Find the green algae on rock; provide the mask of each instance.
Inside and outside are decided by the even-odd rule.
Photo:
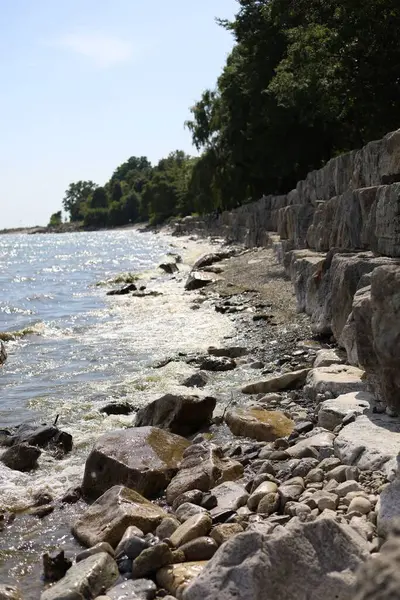
[[[269,411],[261,409],[251,408],[237,408],[226,413],[225,420],[228,426],[234,435],[252,438],[258,441],[273,441],[279,438],[290,435],[294,428],[294,422],[279,411]]]

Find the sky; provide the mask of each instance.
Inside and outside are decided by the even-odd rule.
[[[0,228],[46,225],[52,212],[59,210],[68,184],[81,179],[90,179],[101,185],[107,181],[116,167],[132,155],[147,156],[153,163],[177,148],[195,154],[190,135],[183,122],[190,117],[190,108],[206,88],[213,88],[233,44],[231,35],[215,23],[215,17],[232,18],[239,7],[235,0],[0,0]]]

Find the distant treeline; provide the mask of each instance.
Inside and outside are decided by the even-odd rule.
[[[200,100],[191,108],[192,118],[186,124],[192,134],[194,144],[202,154],[197,159],[178,150],[153,167],[146,158],[133,157],[117,168],[105,187],[98,187],[91,181],[71,184],[62,203],[72,220],[83,220],[87,226],[117,225],[139,220],[151,220],[154,224],[173,216],[228,209],[260,197],[264,193],[288,192],[310,170],[321,167],[332,156],[361,146],[400,126],[400,4],[398,0],[255,0],[238,0],[238,12],[233,21],[219,20],[220,25],[232,33],[236,43],[213,90],[205,90]]]

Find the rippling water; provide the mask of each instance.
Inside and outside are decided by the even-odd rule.
[[[59,414],[58,426],[73,435],[74,449],[65,459],[57,461],[43,451],[37,471],[27,474],[11,470],[0,464],[0,510],[21,511],[31,504],[33,493],[46,490],[57,500],[69,486],[80,484],[85,459],[94,441],[104,430],[131,424],[133,416],[104,416],[98,409],[109,401],[122,398],[140,406],[163,392],[181,389],[180,381],[193,370],[184,363],[175,362],[161,369],[151,368],[155,361],[178,352],[201,350],[233,333],[232,323],[205,302],[199,310],[192,310],[191,304],[196,294],[183,294],[183,286],[189,266],[184,265],[209,248],[204,244],[184,246],[184,241],[133,230],[108,232],[78,233],[55,235],[0,235],[0,331],[14,331],[29,328],[32,333],[7,344],[8,359],[0,371],[0,427],[11,426],[25,421],[50,422]],[[28,598],[38,598],[39,554],[49,547],[57,547],[61,541],[72,544],[69,532],[69,522],[77,508],[69,507],[42,520],[20,515],[0,537],[0,581],[20,582]],[[106,297],[107,287],[95,284],[126,272],[138,273],[147,290],[159,290],[163,295],[144,298],[128,296]],[[169,250],[183,254],[184,261],[176,278],[164,274],[156,267]],[[223,389],[224,379],[222,375],[215,382],[216,388]]]

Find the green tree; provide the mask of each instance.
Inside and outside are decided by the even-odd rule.
[[[94,209],[103,208],[107,209],[109,201],[107,193],[104,187],[97,187],[92,193],[88,203],[90,209]]]
[[[79,181],[75,183],[71,183],[65,193],[62,203],[65,212],[69,213],[70,221],[79,221],[83,220],[83,213],[84,207],[90,196],[96,188],[98,186],[93,181],[87,180],[89,181]]]
[[[119,202],[123,196],[123,192],[121,184],[119,181],[115,181],[112,188],[111,197],[111,201],[114,202]]]
[[[53,213],[50,218],[49,225],[47,226],[52,227],[57,227],[61,225],[62,223],[62,212],[60,211]]]

